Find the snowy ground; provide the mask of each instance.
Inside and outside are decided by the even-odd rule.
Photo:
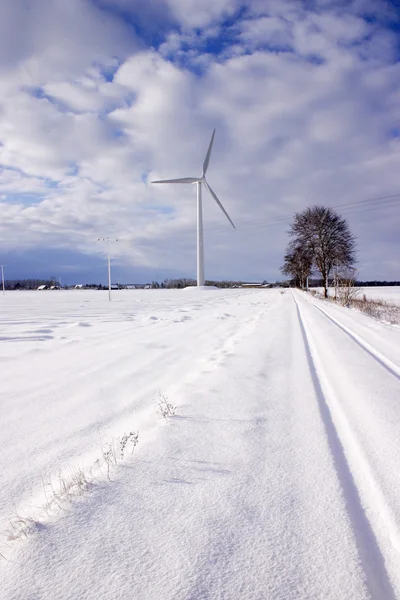
[[[362,299],[364,294],[368,300],[373,300],[377,301],[382,300],[388,303],[395,305],[400,305],[400,286],[378,286],[376,287],[373,286],[369,287],[361,287],[357,288],[359,291],[357,298]],[[335,288],[330,286],[329,291],[329,295],[334,296],[335,292]],[[323,288],[311,288],[323,294]]]
[[[30,524],[34,534],[0,544],[1,599],[91,599],[142,598],[147,600],[248,599],[400,599],[400,435],[400,330],[291,290],[145,291],[115,292],[110,304],[104,291],[9,293],[1,299],[0,348],[1,380],[0,517],[6,531],[11,521]],[[94,474],[94,481],[86,493],[45,512],[47,481],[77,465]],[[96,471],[103,444],[130,431],[139,430],[139,446],[106,478],[106,470]],[[176,415],[165,423],[154,406],[160,391],[177,405]]]
[[[366,298],[370,300],[383,300],[389,303],[393,304],[400,305],[400,286],[384,286],[380,287],[363,287],[359,288],[360,292],[359,297],[361,298],[365,294]]]

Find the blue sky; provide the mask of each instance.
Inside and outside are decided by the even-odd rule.
[[[292,214],[316,203],[336,207],[346,217],[358,239],[358,267],[360,279],[400,279],[400,135],[400,10],[396,3],[383,0],[330,1],[270,0],[54,0],[7,0],[0,5],[0,259],[6,266],[6,278],[56,275],[67,283],[106,280],[105,248],[96,239],[107,236],[120,239],[112,248],[115,278],[125,282],[159,280],[169,276],[195,276],[195,190],[190,186],[152,186],[151,179],[199,175],[212,130],[217,129],[208,178],[238,228],[234,231],[211,198],[204,194],[206,278],[213,279],[277,280],[288,238],[287,232]]]

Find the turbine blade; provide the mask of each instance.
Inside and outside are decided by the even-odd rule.
[[[151,181],[151,183],[195,183],[199,181],[199,178],[188,177],[186,178],[182,178],[165,180],[161,180]]]
[[[225,215],[233,227],[233,228],[237,229],[236,228],[233,222],[229,216],[227,212],[220,201],[215,193],[210,186],[206,180],[204,180],[205,183],[207,188],[214,199]]]
[[[216,130],[214,128],[213,132],[209,146],[203,165],[203,170],[202,177],[204,178],[206,174],[208,167],[214,139],[215,133]]]

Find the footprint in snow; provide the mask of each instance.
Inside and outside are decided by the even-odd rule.
[[[29,333],[48,334],[54,333],[53,332],[53,330],[48,328],[41,328],[43,329],[38,329],[34,330],[31,332],[26,332]]]
[[[173,320],[174,323],[179,323],[187,321],[192,319],[192,317],[185,315],[180,318],[176,319]]]

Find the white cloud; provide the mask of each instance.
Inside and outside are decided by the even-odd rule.
[[[217,20],[223,19],[234,14],[240,5],[240,1],[224,0],[203,0],[200,2],[197,0],[167,0],[167,3],[175,17],[184,25],[188,27],[195,27],[202,28],[212,23]]]
[[[110,58],[114,55],[125,56],[137,47],[138,41],[134,34],[121,21],[109,14],[106,20],[101,12],[90,1],[72,0],[62,2],[55,0],[7,0],[0,4],[0,65],[5,72],[17,68],[18,77],[26,83],[34,82],[39,85],[52,78],[61,79],[66,75],[79,74],[95,60],[103,61]]]
[[[270,47],[273,51],[276,47],[277,51],[288,48],[292,45],[292,37],[291,26],[285,19],[278,17],[259,17],[261,18],[245,20],[241,28],[240,40],[247,46],[254,49],[260,47]]]
[[[85,76],[67,81],[51,82],[43,86],[43,91],[45,95],[64,105],[68,109],[78,112],[93,112],[97,113],[103,111],[107,112],[121,105],[125,105],[126,90],[114,82],[108,82],[98,69],[92,69]]]
[[[126,264],[194,273],[195,188],[188,186],[153,186],[148,183],[152,178],[199,175],[212,129],[218,127],[208,179],[238,227],[235,233],[210,197],[205,196],[207,274],[213,277],[277,276],[286,241],[287,220],[274,221],[271,227],[261,225],[313,203],[339,204],[399,191],[397,174],[400,148],[394,134],[400,127],[399,63],[394,62],[390,44],[393,32],[362,20],[353,3],[348,12],[321,4],[317,13],[307,11],[297,2],[250,2],[243,18],[227,30],[221,29],[221,20],[234,13],[240,5],[227,0],[194,3],[172,0],[163,4],[164,14],[181,22],[181,29],[169,30],[158,50],[127,36],[128,25],[110,11],[102,12],[90,3],[55,4],[46,12],[44,3],[39,1],[30,17],[19,2],[10,7],[11,20],[27,29],[27,42],[11,45],[8,60],[4,62],[0,101],[0,162],[7,168],[0,172],[2,249],[15,247],[23,236],[25,244],[69,247],[91,253],[103,252],[95,240],[100,235],[113,235],[122,239],[115,251]],[[396,246],[395,235],[400,222],[394,211],[348,215],[358,236],[364,263],[376,277],[389,246],[377,243],[372,254],[367,251],[372,239],[391,239],[391,253]],[[210,39],[222,52],[203,53]],[[286,43],[293,51],[276,53],[273,46]],[[389,278],[396,276],[392,261],[385,262]],[[124,0],[118,0],[118,9],[130,9]],[[190,27],[204,27],[200,34]],[[30,203],[28,193],[36,196]]]

